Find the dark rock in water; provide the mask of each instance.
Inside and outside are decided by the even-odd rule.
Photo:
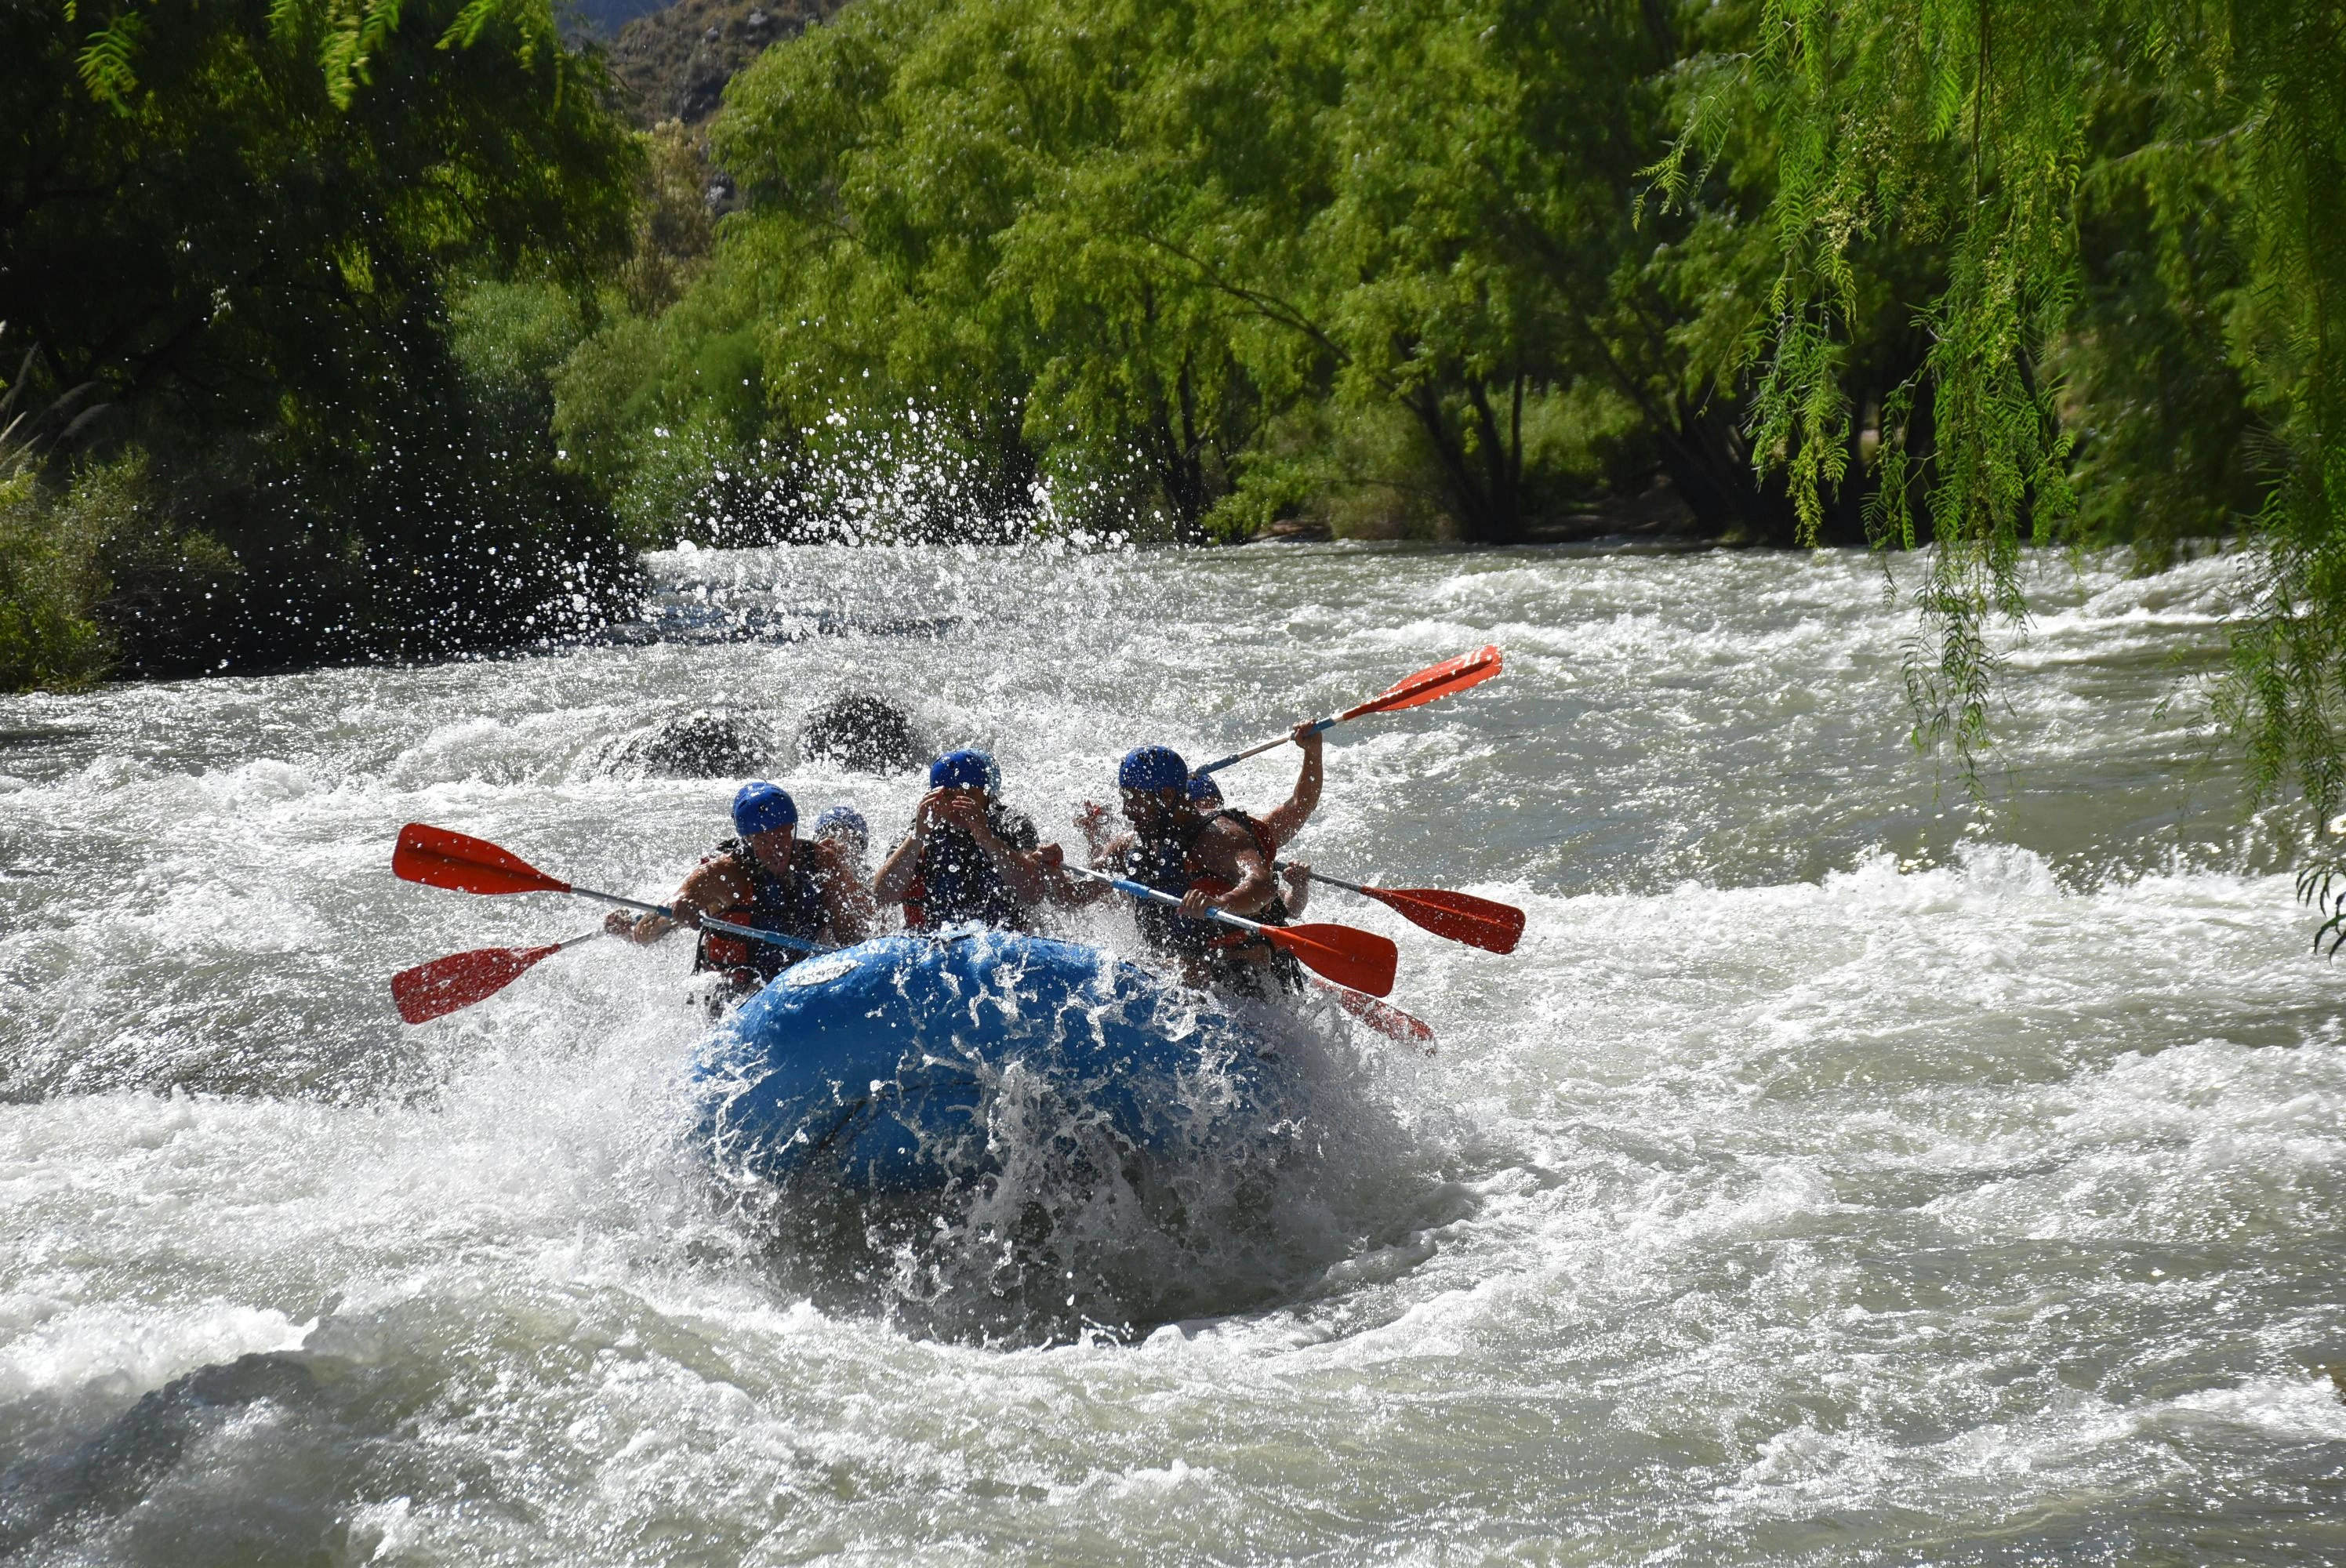
[[[801,761],[821,757],[848,769],[874,773],[901,772],[916,769],[928,760],[931,748],[906,711],[884,697],[866,691],[848,691],[838,694],[812,709],[801,726],[797,743]]]
[[[622,745],[614,758],[615,764],[659,776],[687,778],[739,778],[763,772],[775,753],[773,733],[759,717],[728,710],[699,710],[669,718]]]

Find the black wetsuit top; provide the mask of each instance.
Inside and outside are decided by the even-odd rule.
[[[917,885],[906,892],[908,925],[932,930],[970,920],[999,929],[1025,932],[1031,928],[1032,906],[1016,894],[973,835],[959,828],[941,824],[930,830],[916,863]],[[1034,821],[1024,814],[992,802],[987,809],[987,824],[995,836],[1020,851],[1034,852],[1040,841]]]

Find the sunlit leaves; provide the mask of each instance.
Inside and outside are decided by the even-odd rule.
[[[77,59],[80,78],[92,97],[122,113],[128,113],[128,98],[138,85],[132,64],[138,38],[145,30],[145,18],[134,11],[126,11],[111,18],[106,26],[91,36]]]
[[[1651,156],[1649,75],[1667,56],[1638,6],[1554,7],[1498,0],[1417,0],[1371,8],[1318,0],[1275,7],[1222,0],[868,0],[763,58],[736,82],[714,135],[719,159],[740,178],[750,207],[729,229],[710,281],[771,325],[768,388],[790,425],[841,398],[891,418],[903,399],[1022,409],[1015,438],[1047,467],[1133,473],[1178,526],[1192,524],[1251,473],[1286,497],[1297,482],[1270,447],[1280,419],[1325,405],[1374,418],[1399,409],[1415,427],[1448,511],[1470,537],[1511,538],[1525,522],[1523,402],[1585,375],[1646,382],[1648,364],[1667,358],[1658,407],[1676,423],[1676,398],[1708,394],[1643,324],[1623,355],[1612,311],[1637,168]]]
[[[400,24],[406,0],[269,0],[268,35],[280,46],[306,51],[313,61],[332,103],[348,110],[356,93],[370,81],[372,66]],[[154,6],[187,5],[188,0],[90,0],[90,8],[111,5],[114,13],[88,38],[77,61],[85,86],[94,98],[124,111],[138,85],[140,46]],[[542,51],[560,51],[550,0],[466,0],[437,37],[438,47],[472,47],[495,24],[504,25],[515,57],[526,66]],[[81,19],[85,0],[62,0],[62,15],[68,24]]]

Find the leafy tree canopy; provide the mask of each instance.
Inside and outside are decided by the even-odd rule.
[[[851,431],[926,409],[1018,494],[1031,475],[1159,515],[1176,532],[1255,516],[1343,477],[1282,444],[1300,419],[1400,430],[1441,509],[1467,538],[1508,540],[1596,476],[1542,472],[1543,432],[1590,402],[1582,386],[1637,411],[1641,438],[1683,492],[1760,537],[1790,533],[1784,495],[1755,476],[1735,400],[1716,391],[1739,367],[1770,254],[1747,232],[1748,188],[1637,221],[1644,168],[1664,146],[1682,37],[1655,7],[1618,3],[1564,10],[1508,0],[1265,7],[1189,1],[863,0],[826,26],[768,53],[735,82],[711,142],[748,204],[726,227],[695,324],[663,331],[662,429],[817,447],[846,410]],[[686,367],[711,334],[756,344],[764,421]],[[565,402],[569,427],[624,441],[608,378]],[[618,466],[638,474],[660,463],[642,443]]]
[[[25,373],[40,395],[108,405],[85,440],[151,450],[155,514],[226,547],[230,579],[202,585],[212,604],[250,603],[241,619],[164,615],[145,587],[124,587],[133,668],[447,647],[522,634],[549,595],[567,606],[583,573],[601,597],[627,575],[594,501],[527,450],[544,433],[503,428],[455,353],[450,304],[474,280],[525,279],[581,298],[627,245],[638,148],[601,103],[599,74],[557,44],[546,0],[76,0],[0,12],[0,110],[16,132],[0,152],[0,320],[35,350]],[[117,586],[140,571],[117,552]]]

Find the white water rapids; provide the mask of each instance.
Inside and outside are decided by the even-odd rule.
[[[2037,621],[2012,653],[1984,812],[1905,747],[1908,617],[1862,556],[1456,554],[1335,545],[1191,553],[822,548],[660,556],[657,636],[538,657],[0,697],[0,1559],[28,1563],[1952,1563],[2346,1561],[2346,1336],[2341,982],[2193,692],[2221,647],[2222,560],[2143,582],[2050,558],[2034,566]],[[384,978],[434,954],[586,931],[593,912],[554,898],[473,899],[394,881],[392,837],[411,818],[483,835],[581,883],[659,896],[719,837],[734,781],[650,779],[612,759],[667,716],[717,704],[766,714],[802,811],[850,799],[892,841],[918,786],[793,761],[788,738],[813,703],[856,683],[906,701],[936,742],[984,744],[1050,837],[1138,740],[1219,755],[1487,641],[1507,650],[1506,675],[1447,704],[1337,731],[1325,805],[1296,851],[1331,872],[1508,899],[1532,921],[1512,958],[1457,948],[1332,890],[1312,913],[1392,933],[1403,954],[1395,999],[1441,1031],[1431,1063],[1372,1038],[1339,1043],[1309,1169],[1242,1172],[1171,1241],[1068,1222],[1021,1257],[1069,1265],[1075,1306],[1005,1280],[979,1230],[823,1233],[720,1189],[691,1145],[684,1067],[706,1023],[678,1003],[688,949],[588,944],[442,1023],[401,1027]],[[1227,774],[1234,802],[1270,804],[1292,778],[1290,749]],[[1038,1158],[1029,1210],[1080,1214]]]

